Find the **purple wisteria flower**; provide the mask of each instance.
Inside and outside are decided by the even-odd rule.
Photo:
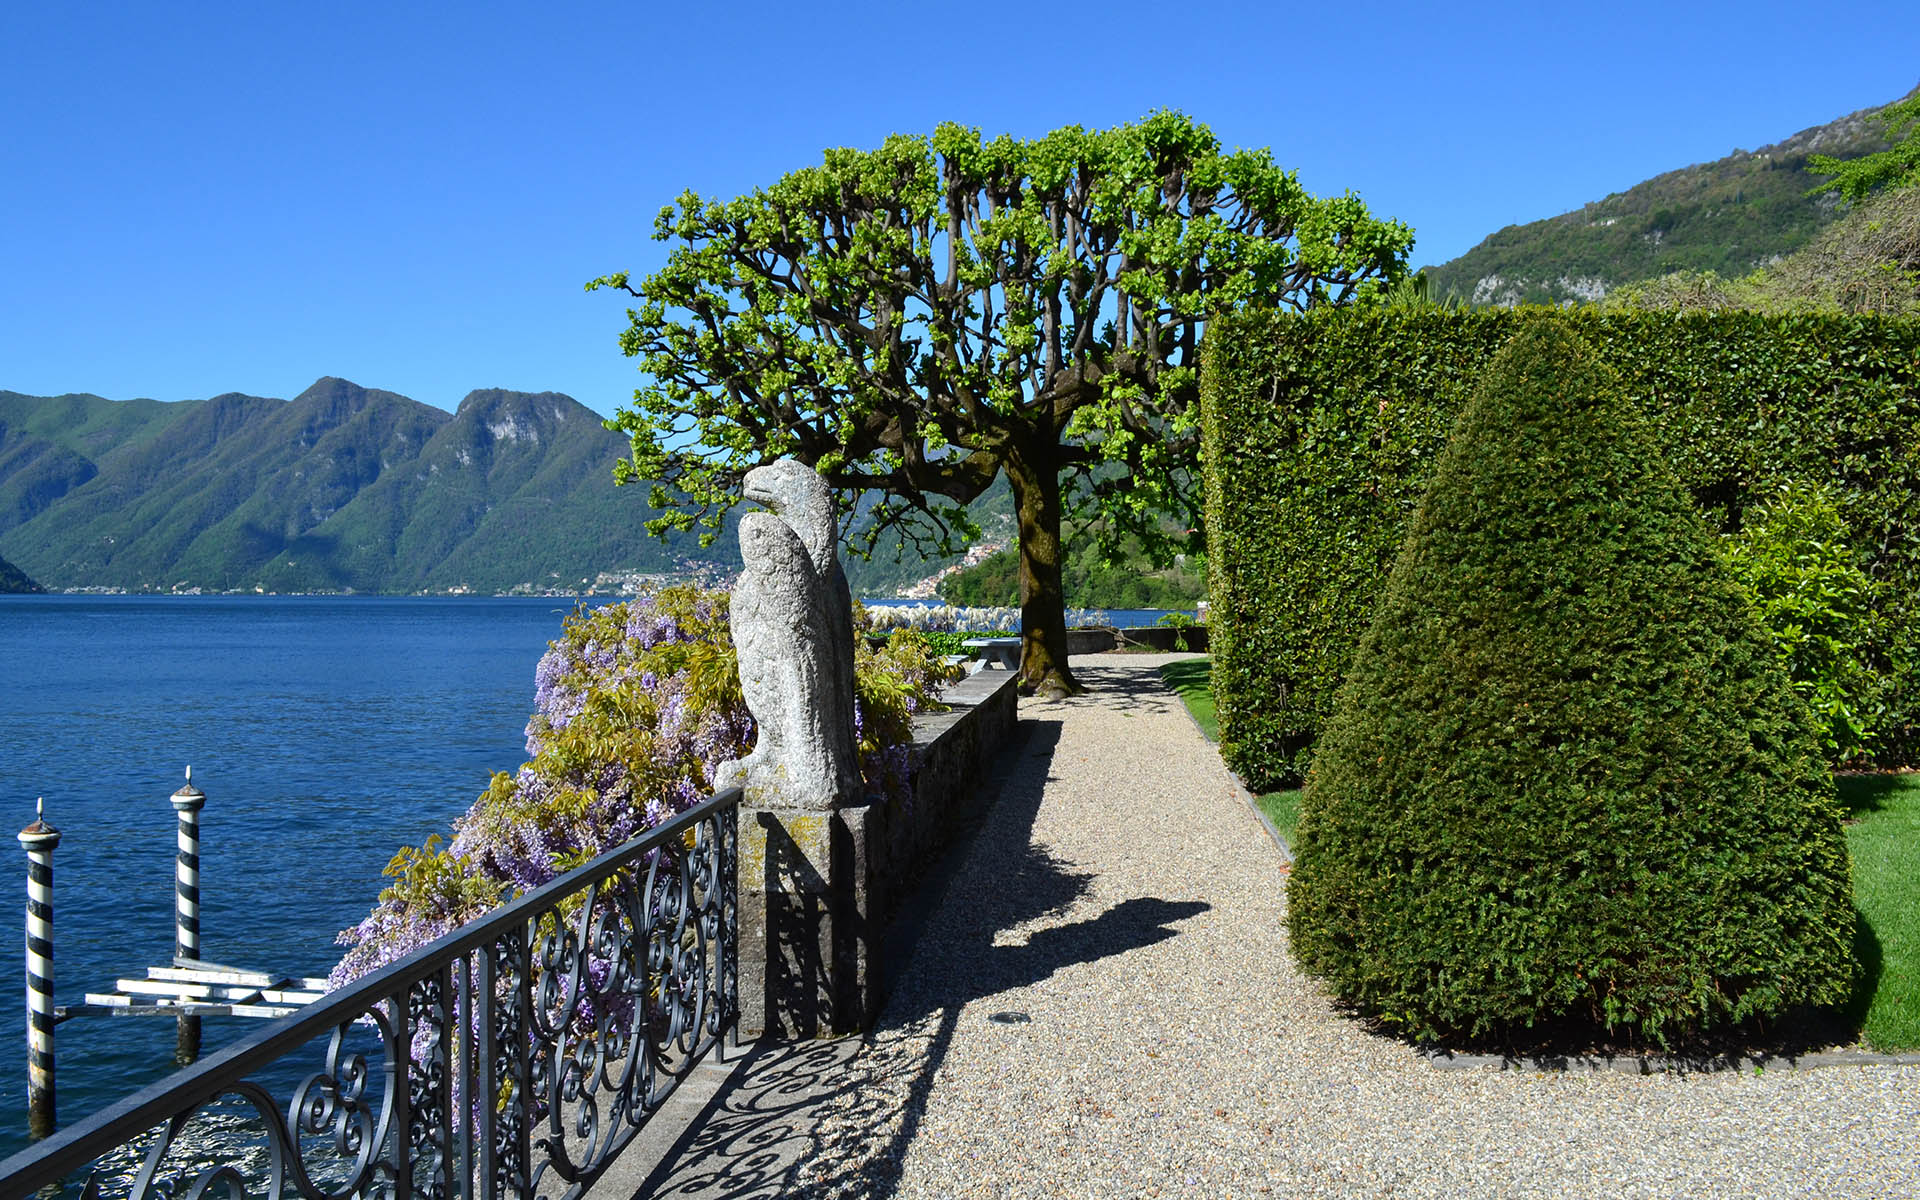
[[[330,977],[336,986],[380,967],[489,910],[503,899],[531,890],[707,799],[717,767],[751,750],[756,727],[740,696],[724,594],[677,586],[641,595],[629,602],[572,614],[535,669],[534,711],[526,727],[527,762],[512,774],[503,773],[455,824],[448,846],[401,852],[388,872],[394,880],[367,918],[338,936],[350,948]],[[911,716],[923,708],[940,677],[925,655],[884,658],[861,647],[855,664],[862,690],[854,712],[867,793],[903,804],[911,799]]]

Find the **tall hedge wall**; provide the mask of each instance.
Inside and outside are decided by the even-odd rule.
[[[1651,421],[1672,467],[1714,530],[1735,531],[1744,511],[1782,479],[1816,480],[1834,488],[1863,570],[1877,583],[1874,658],[1889,680],[1874,753],[1885,764],[1920,760],[1920,453],[1920,323],[1865,317],[1769,317],[1744,312],[1599,314],[1584,310],[1523,309],[1476,312],[1414,311],[1231,314],[1214,320],[1207,336],[1202,384],[1214,687],[1226,760],[1259,789],[1302,778],[1318,734],[1448,432],[1490,357],[1528,321],[1560,321],[1594,345]]]
[[[1360,1011],[1427,1042],[1459,1036],[1539,1039],[1551,1030],[1583,1043],[1602,1028],[1668,1044],[1721,1025],[1844,1001],[1854,984],[1854,913],[1840,813],[1806,706],[1794,701],[1775,648],[1634,407],[1590,346],[1551,324],[1526,329],[1494,359],[1441,456],[1319,746],[1301,810],[1287,909],[1293,954]]]

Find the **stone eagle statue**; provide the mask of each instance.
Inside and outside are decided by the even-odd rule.
[[[818,473],[793,459],[782,459],[746,473],[742,496],[770,510],[743,515],[738,534],[744,567],[731,593],[731,622],[744,697],[758,729],[753,752],[716,770],[715,788],[742,786],[752,807],[827,810],[858,801],[861,791],[857,746],[853,726],[853,639],[850,591],[836,555],[835,505],[832,491]]]

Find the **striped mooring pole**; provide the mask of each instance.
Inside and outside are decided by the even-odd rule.
[[[197,963],[201,955],[199,876],[199,814],[206,801],[205,794],[193,784],[190,764],[186,769],[186,783],[170,797],[178,818],[176,871],[176,922],[175,965]],[[201,1042],[201,1022],[200,1017],[183,1015],[177,1021],[176,1061],[183,1065],[197,1059]]]
[[[37,803],[36,820],[17,835],[28,856],[25,960],[29,1081],[28,1096],[29,1131],[34,1138],[44,1138],[53,1132],[55,1121],[55,1019],[53,989],[52,910],[52,855],[60,840],[60,832],[44,821],[44,800]]]

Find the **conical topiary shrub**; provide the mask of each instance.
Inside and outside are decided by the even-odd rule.
[[[1853,979],[1850,875],[1831,782],[1801,708],[1697,514],[1659,457],[1642,419],[1586,344],[1547,318],[1526,327],[1492,361],[1438,465],[1308,777],[1289,896],[1293,953],[1342,999],[1420,1039],[1515,1035],[1525,1028],[1590,1023],[1664,1043],[1716,1025],[1844,1000]]]

